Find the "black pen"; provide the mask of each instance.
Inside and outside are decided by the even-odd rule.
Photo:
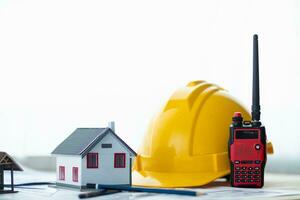
[[[79,198],[81,199],[85,198],[89,198],[94,197],[108,195],[113,194],[121,192],[120,190],[111,190],[105,189],[101,189],[99,190],[94,192],[90,192],[79,194]]]

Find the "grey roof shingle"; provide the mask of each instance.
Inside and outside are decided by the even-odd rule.
[[[97,144],[102,140],[106,134],[111,133],[116,136],[117,139],[134,155],[136,155],[136,153],[120,138],[109,128],[78,128],[60,144],[57,146],[51,154],[75,155],[80,155],[84,156]]]
[[[52,153],[53,154],[75,155],[80,155],[83,150],[93,141],[98,137],[105,133],[104,128],[78,128],[69,136],[59,145],[58,145]]]

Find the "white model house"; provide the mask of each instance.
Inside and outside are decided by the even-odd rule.
[[[132,158],[136,156],[136,153],[120,138],[114,133],[114,125],[112,122],[110,128],[78,128],[58,146],[56,148],[52,153],[56,158],[56,177],[57,175],[56,183],[60,186],[69,186],[77,188],[85,188],[87,183],[114,185],[131,185],[131,172]]]

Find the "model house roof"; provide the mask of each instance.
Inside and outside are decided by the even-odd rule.
[[[19,164],[8,154],[5,152],[0,152],[0,166],[3,167],[4,170],[9,170],[11,169],[11,165],[12,165],[12,169],[16,171],[23,171],[23,170]]]
[[[136,156],[136,152],[131,149],[128,145],[109,128],[78,128],[60,144],[56,147],[52,154],[73,155],[80,155],[84,156],[109,133],[113,134],[117,140],[119,140],[132,155]]]

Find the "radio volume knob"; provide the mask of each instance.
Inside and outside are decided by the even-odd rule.
[[[232,118],[232,122],[233,126],[238,127],[242,126],[243,118],[241,112],[235,112]]]

